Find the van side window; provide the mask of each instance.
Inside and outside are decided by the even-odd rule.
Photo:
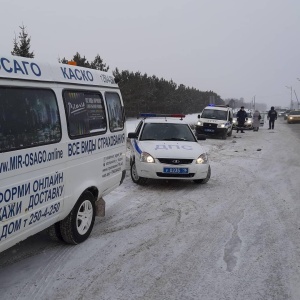
[[[123,107],[122,107],[120,98],[118,94],[116,93],[110,92],[106,92],[105,94],[105,98],[108,111],[109,123],[111,133],[112,132],[123,130],[124,126]]]
[[[68,125],[68,130],[70,138],[74,138],[92,135],[101,133],[105,133],[107,129],[107,124],[105,110],[102,95],[99,93],[82,91],[68,90],[63,91],[63,96]]]
[[[0,87],[0,152],[10,151],[59,142],[61,139],[61,130],[58,106],[54,92],[48,89]]]

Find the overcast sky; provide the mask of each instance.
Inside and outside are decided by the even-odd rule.
[[[70,0],[53,0],[49,1],[35,0],[0,0],[1,7],[0,28],[0,50],[2,54],[9,54],[13,47],[13,37],[20,32],[19,26],[24,24],[31,38],[31,48],[34,52],[36,59],[56,62],[58,57],[71,59],[77,51],[89,60],[93,60],[98,53],[113,70],[116,66],[121,70],[139,71],[174,81],[203,91],[212,90],[224,98],[243,98],[249,103],[255,95],[256,101],[272,105],[289,106],[291,97],[290,89],[285,86],[292,87],[293,100],[296,100],[294,89],[300,99],[300,62],[300,0],[294,0],[120,0],[90,0],[86,1]]]

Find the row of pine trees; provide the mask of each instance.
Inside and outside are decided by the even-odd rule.
[[[145,112],[162,113],[182,113],[187,114],[200,112],[207,105],[213,101],[217,104],[224,104],[224,101],[217,94],[212,91],[201,91],[192,87],[187,87],[182,84],[177,85],[175,82],[156,77],[155,75],[151,76],[137,72],[126,70],[121,71],[117,68],[112,71],[114,76],[119,79],[119,85],[123,99],[127,117],[137,117],[139,113]],[[12,55],[25,57],[34,58],[35,54],[30,49],[31,38],[28,34],[24,25],[20,26],[19,37],[14,37]],[[59,63],[67,64],[69,60],[75,62],[79,66],[90,68],[107,72],[109,68],[98,53],[93,61],[89,61],[83,56],[76,52],[74,56],[70,59],[64,58],[59,59]]]

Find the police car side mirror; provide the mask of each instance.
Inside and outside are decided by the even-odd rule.
[[[197,140],[206,140],[206,136],[203,134],[197,134],[196,137],[197,135]]]
[[[201,118],[201,114],[198,114],[198,119]]]
[[[133,139],[134,139],[138,138],[137,134],[133,132],[132,133],[128,133],[128,138]]]
[[[229,122],[232,122],[233,120],[233,118],[229,118]]]

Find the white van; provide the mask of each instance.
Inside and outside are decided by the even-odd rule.
[[[196,125],[196,133],[198,134],[213,135],[222,137],[224,139],[232,135],[233,125],[233,113],[232,108],[225,105],[210,105],[205,107],[200,115],[198,115],[198,121]]]
[[[120,91],[112,75],[108,73],[69,65],[59,64],[52,65],[21,57],[7,56],[0,56],[0,252],[36,233],[48,227],[51,236],[72,244],[77,244],[87,239],[93,227],[95,215],[104,215],[105,205],[102,197],[121,184],[125,176],[125,157],[126,147],[124,113],[124,108]]]

